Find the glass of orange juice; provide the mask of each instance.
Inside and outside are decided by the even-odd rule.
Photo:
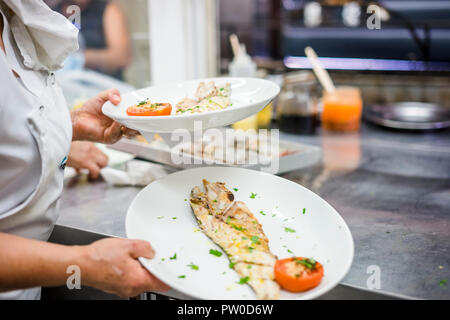
[[[355,131],[359,130],[363,105],[360,90],[355,87],[339,87],[333,92],[324,91],[323,96],[322,126],[327,130],[338,131]]]

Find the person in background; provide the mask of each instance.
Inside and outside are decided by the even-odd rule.
[[[50,7],[66,16],[70,14],[67,10],[68,6],[72,5],[76,5],[80,7],[81,13],[80,21],[81,25],[80,31],[84,41],[85,49],[84,51],[86,68],[101,72],[120,80],[123,79],[123,71],[131,62],[131,47],[130,40],[126,18],[119,5],[111,1],[104,0],[63,0],[59,1],[51,0],[47,0]]]

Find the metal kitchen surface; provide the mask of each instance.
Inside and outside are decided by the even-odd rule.
[[[309,168],[290,172],[281,176],[298,183],[317,193],[332,205],[343,217],[351,229],[355,244],[355,255],[352,267],[342,283],[348,285],[364,288],[371,284],[370,277],[374,269],[380,271],[380,290],[388,293],[417,298],[438,299],[448,299],[450,295],[447,283],[450,273],[450,130],[424,133],[405,133],[385,130],[365,124],[358,134],[322,134],[315,136],[300,136],[281,134],[281,139],[315,145],[322,147],[323,158],[321,163]],[[102,234],[125,237],[125,217],[128,207],[140,188],[134,187],[115,187],[107,185],[104,181],[89,182],[83,177],[76,177],[66,181],[61,204],[61,213],[57,224]]]

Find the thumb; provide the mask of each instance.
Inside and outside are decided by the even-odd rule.
[[[154,255],[154,249],[153,249],[148,241],[140,240],[131,240],[131,244],[130,255],[134,258],[142,257],[151,259]]]
[[[99,99],[102,100],[103,103],[109,100],[110,101],[115,105],[119,104],[121,102],[121,98],[120,93],[118,89],[112,88],[114,89],[109,89],[101,92],[98,96]]]

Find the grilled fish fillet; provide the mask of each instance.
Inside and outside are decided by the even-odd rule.
[[[224,183],[219,182],[213,183],[203,180],[206,193],[197,186],[191,190],[190,203],[201,229],[217,244],[225,251],[233,265],[233,269],[243,278],[248,280],[248,284],[253,288],[258,299],[279,299],[279,286],[274,280],[273,268],[277,258],[270,251],[267,238],[261,226],[253,214],[243,202],[234,200],[234,195],[226,188]]]

